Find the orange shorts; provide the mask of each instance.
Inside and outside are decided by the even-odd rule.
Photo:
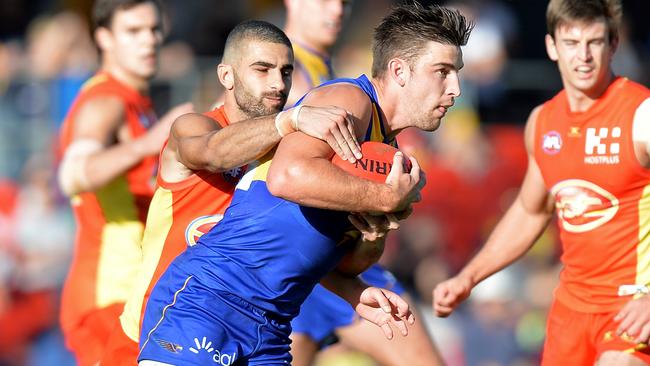
[[[100,361],[104,353],[110,333],[119,323],[118,319],[123,310],[124,303],[117,303],[101,309],[97,309],[87,314],[76,328],[68,330],[64,334],[67,347],[73,352],[77,360],[78,366],[94,366]]]
[[[119,321],[109,337],[107,346],[100,365],[107,366],[137,366],[137,359],[139,352],[139,344],[126,335]]]
[[[555,300],[550,310],[547,323],[546,336],[542,359],[542,366],[569,365],[593,365],[601,354],[607,351],[619,351],[628,353],[650,364],[650,349],[647,345],[634,343],[632,339],[625,336],[616,336],[616,330],[619,324],[612,320],[618,312],[598,313],[586,313],[575,311]]]

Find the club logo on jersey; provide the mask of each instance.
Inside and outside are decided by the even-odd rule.
[[[227,182],[232,183],[230,184],[236,185],[244,175],[247,171],[246,166],[242,167],[239,167],[235,168],[222,172],[223,179]]]
[[[568,135],[568,137],[581,137],[582,135],[580,129],[580,127],[575,126],[571,126]]]
[[[610,135],[610,128],[602,128],[587,128],[586,132],[585,147],[585,156],[584,161],[586,164],[593,165],[603,164],[610,165],[617,164],[621,161],[619,155],[620,149],[619,139],[621,136],[621,127],[612,127]]]
[[[552,155],[558,154],[562,146],[562,139],[560,134],[556,131],[551,131],[543,135],[542,147],[543,151],[547,154]]]
[[[619,208],[619,201],[614,195],[602,188],[588,181],[577,179],[572,179],[559,182],[551,188],[551,193],[555,198],[555,202],[558,217],[560,224],[566,231],[574,233],[581,233],[596,229],[611,220],[615,215]]]
[[[188,246],[192,246],[196,244],[201,236],[206,233],[220,221],[224,216],[220,214],[215,215],[211,215],[203,216],[197,218],[190,222],[186,228],[185,232],[185,236],[186,242]]]
[[[219,350],[214,348],[211,341],[207,341],[207,337],[202,337],[201,341],[195,337],[193,346],[189,347],[189,351],[197,355],[201,353],[206,352],[209,354],[214,353],[212,356],[212,360],[215,364],[227,366],[231,365],[236,359],[236,352],[231,353],[223,353]]]
[[[164,349],[170,352],[174,353],[178,353],[183,350],[183,347],[177,344],[172,343],[164,340],[159,339],[155,339],[155,342],[161,346]]]

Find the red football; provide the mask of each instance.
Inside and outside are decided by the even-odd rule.
[[[336,154],[332,159],[332,163],[352,175],[371,180],[378,183],[384,183],[391,169],[394,155],[399,150],[393,146],[379,142],[368,141],[361,143],[361,148],[363,157],[354,163],[343,160]],[[405,171],[410,171],[410,162],[405,154],[404,159]]]

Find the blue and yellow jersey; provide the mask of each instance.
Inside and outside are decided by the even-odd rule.
[[[357,240],[359,234],[349,222],[345,212],[308,208],[271,195],[265,182],[273,156],[269,154],[253,164],[237,186],[231,205],[226,211],[221,222],[199,239],[198,243],[177,259],[176,263],[206,285],[218,291],[235,293],[253,305],[282,317],[292,318],[297,315],[301,304],[323,276],[335,266],[349,248],[346,243]],[[366,140],[385,141],[382,120],[376,94],[369,80],[363,75],[356,79],[338,79],[329,83],[345,82],[355,84],[365,91],[373,105],[373,113],[366,136]]]
[[[295,60],[296,70],[301,73],[310,83],[312,88],[335,78],[332,70],[330,58],[294,41],[292,42]]]

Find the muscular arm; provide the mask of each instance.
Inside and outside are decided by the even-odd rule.
[[[234,123],[223,129],[212,119],[202,114],[193,113],[181,116],[172,126],[168,148],[173,151],[176,159],[190,170],[205,170],[213,172],[226,171],[246,164],[265,154],[279,142],[281,138],[276,129],[274,122],[275,115],[261,117],[250,120]]]
[[[528,168],[520,192],[504,216],[499,222],[480,251],[463,269],[457,276],[438,285],[434,291],[434,307],[438,315],[447,316],[457,304],[468,296],[472,288],[484,279],[504,268],[527,252],[547,225],[553,211],[553,206],[547,191],[544,185],[541,173],[535,161],[533,151],[534,127],[539,108],[533,111],[527,123],[525,137],[529,158]]]
[[[267,179],[267,185],[271,193],[277,196],[306,206],[345,211],[367,212],[372,211],[388,212],[395,209],[397,205],[395,194],[388,185],[376,183],[349,175],[329,161],[334,154],[330,146],[322,141],[310,137],[302,133],[292,133],[283,139],[275,153]],[[318,106],[336,105],[348,111],[353,119],[356,137],[361,138],[365,132],[371,115],[371,103],[363,91],[356,87],[348,84],[337,84],[313,90],[304,102],[305,105]]]

